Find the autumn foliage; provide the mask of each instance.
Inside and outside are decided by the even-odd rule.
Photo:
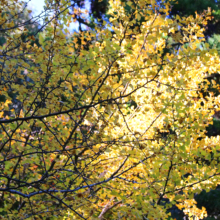
[[[209,138],[205,136],[206,128],[212,121],[212,117],[219,108],[219,98],[210,93],[206,96],[201,91],[201,84],[204,92],[208,87],[208,83],[203,83],[206,77],[220,71],[220,61],[217,52],[204,43],[203,28],[210,17],[210,12],[200,15],[171,19],[168,15],[170,8],[168,3],[158,6],[154,0],[125,1],[110,0],[108,8],[109,21],[92,29],[71,34],[66,27],[75,19],[68,11],[72,6],[68,0],[47,1],[46,9],[51,11],[47,19],[35,35],[28,36],[27,23],[16,20],[23,11],[23,3],[2,0],[0,8],[0,31],[6,41],[0,48],[0,103],[0,215],[5,219],[33,219],[78,219],[152,219],[167,219],[169,214],[166,210],[176,205],[190,215],[200,218],[206,216],[206,211],[195,208],[194,193],[215,188],[220,182],[218,160],[220,147],[219,136]],[[169,199],[169,203],[163,203],[164,199]],[[219,89],[213,80],[213,86]],[[81,10],[77,13],[87,13]],[[38,44],[34,41],[39,38]]]

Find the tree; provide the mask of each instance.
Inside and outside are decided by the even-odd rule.
[[[187,16],[191,15],[196,16],[196,12],[200,14],[208,10],[211,12],[211,18],[205,26],[205,30],[204,34],[206,38],[206,42],[203,43],[209,43],[209,48],[215,48],[219,53],[219,11],[220,13],[219,6],[219,1],[207,1],[199,0],[197,1],[185,0],[180,2],[174,1],[172,3],[172,8],[170,14],[171,17],[175,18],[176,15]],[[213,210],[215,206],[212,205],[212,203],[218,204],[217,196],[210,197],[209,195],[218,195],[218,189],[207,192],[204,191],[199,195],[194,196],[197,202],[197,207],[201,208],[201,203],[207,209],[208,217],[207,219],[215,214],[217,217],[218,213],[216,212],[212,212],[209,210]],[[220,134],[220,128],[219,111],[215,111],[215,113],[213,116],[213,123],[207,127],[207,131],[206,136],[216,136]],[[206,77],[209,82],[209,86],[208,84],[209,89],[205,92],[207,96],[210,92],[215,96],[219,96],[219,89],[217,89],[215,85],[213,88],[213,82],[219,86],[220,80],[219,75],[217,71],[216,73]],[[201,83],[201,91],[203,91],[202,86],[205,84]],[[212,155],[216,152],[211,152]],[[214,201],[213,198],[217,198]],[[218,166],[218,164],[215,165]],[[209,208],[212,207],[212,209]]]
[[[139,2],[114,0],[109,2],[110,26],[103,20],[103,26],[97,26],[92,30],[76,33],[73,38],[68,39],[68,30],[64,27],[73,21],[68,9],[73,7],[71,1],[47,0],[46,9],[50,11],[50,15],[40,29],[39,45],[32,44],[33,36],[22,40],[21,36],[27,32],[25,28],[26,22],[16,26],[10,17],[16,7],[22,11],[22,4],[15,2],[13,4],[3,1],[1,7],[1,31],[7,42],[0,48],[1,78],[0,88],[2,99],[0,111],[0,124],[1,128],[0,141],[0,168],[1,216],[7,219],[43,219],[49,218],[97,219],[152,219],[169,217],[167,211],[174,204],[181,206],[184,201],[191,205],[190,200],[194,193],[213,188],[219,183],[219,167],[217,166],[219,154],[219,137],[205,137],[205,128],[211,124],[214,110],[219,108],[219,97],[200,92],[200,85],[204,78],[219,71],[219,57],[215,49],[197,47],[204,39],[202,25],[207,24],[206,14],[179,18],[175,20],[168,18],[169,5],[164,3],[164,7],[158,7],[155,1],[139,0]],[[140,26],[133,26],[142,18]],[[169,42],[168,36],[172,36],[173,42]],[[170,203],[163,203],[168,198]],[[19,105],[15,106],[13,98]],[[214,157],[209,152],[215,152]]]

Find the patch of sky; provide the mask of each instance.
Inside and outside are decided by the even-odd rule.
[[[25,3],[27,3],[27,8],[33,11],[31,15],[36,22],[37,22],[41,25],[43,25],[46,17],[50,17],[52,14],[52,13],[49,9],[45,10],[45,0],[26,0]],[[77,22],[72,22],[68,28],[70,32],[78,32],[79,28],[79,23]],[[86,0],[85,3],[85,9],[89,11],[90,9],[90,5],[89,0]],[[86,26],[82,24],[82,29],[87,29],[87,26]],[[84,16],[86,20],[87,18],[88,20],[88,16]],[[76,7],[75,5],[74,7]]]

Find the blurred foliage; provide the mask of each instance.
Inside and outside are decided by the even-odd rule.
[[[203,13],[203,11],[208,9],[209,7],[213,10],[216,10],[217,15],[219,11],[219,10],[218,6],[215,0],[180,0],[182,1],[173,0],[172,5],[171,15],[175,15],[177,14],[183,16],[185,16],[194,15],[196,11],[198,14]]]
[[[207,136],[215,136],[220,135],[220,119],[214,118],[213,121],[213,125],[209,125],[207,129]]]
[[[211,219],[210,217],[212,217],[216,216],[220,214],[220,190],[218,189],[214,190],[212,190],[209,192],[202,191],[200,194],[195,196],[195,200],[197,201],[197,207],[200,208],[205,207],[209,216],[209,218],[206,218],[206,220]]]
[[[213,35],[208,39],[208,43],[210,47],[210,48],[217,49],[220,54],[220,35],[219,34],[215,34]]]

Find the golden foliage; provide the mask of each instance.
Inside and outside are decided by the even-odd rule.
[[[57,219],[61,216],[71,219],[142,219],[144,214],[150,219],[165,219],[169,204],[165,207],[161,205],[164,197],[171,201],[170,205],[182,202],[196,192],[215,187],[219,182],[219,166],[217,166],[219,154],[219,137],[209,138],[205,136],[205,129],[211,123],[214,111],[219,109],[219,97],[209,96],[204,98],[199,87],[206,76],[219,71],[220,61],[216,51],[202,48],[204,39],[202,25],[207,22],[205,17],[178,17],[174,21],[167,16],[169,9],[169,3],[160,8],[156,5],[156,1],[140,0],[135,6],[134,1],[109,0],[109,8],[110,24],[104,23],[104,27],[97,26],[93,29],[67,36],[63,30],[74,18],[66,12],[71,5],[68,1],[48,1],[47,5],[53,12],[39,35],[39,46],[34,42],[36,35],[23,41],[21,35],[27,32],[26,28],[15,25],[11,18],[12,14],[4,13],[5,8],[11,12],[15,9],[4,1],[1,6],[1,30],[5,31],[6,43],[0,47],[1,95],[6,101],[1,103],[0,110],[1,140],[0,157],[1,167],[0,182],[0,192],[5,204],[0,207],[7,219],[13,219],[15,215],[21,219],[50,215]],[[198,212],[194,209],[189,211],[195,216]],[[15,1],[14,6],[20,4]],[[202,163],[203,159],[209,163]]]

